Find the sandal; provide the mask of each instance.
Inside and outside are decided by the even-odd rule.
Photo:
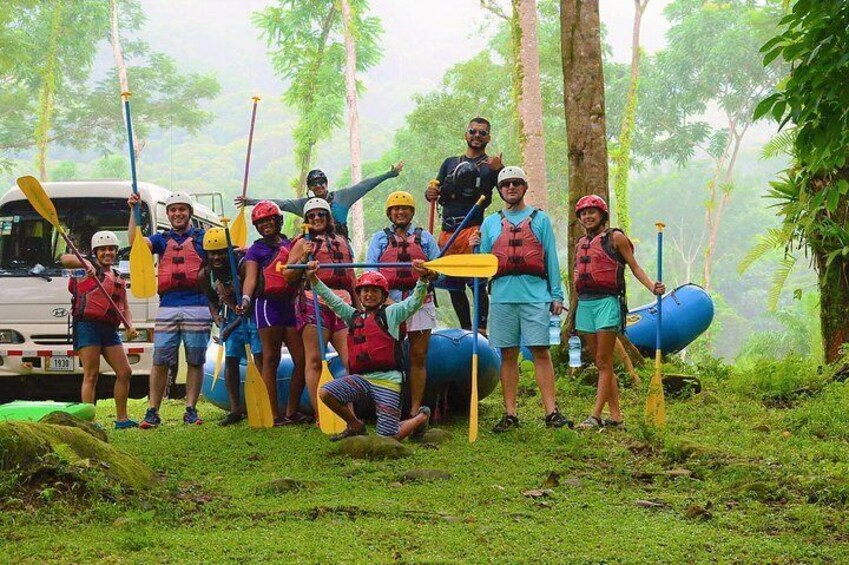
[[[582,422],[576,427],[579,429],[595,429],[603,427],[603,422],[598,418],[592,415],[590,415]]]
[[[517,416],[513,415],[505,414],[499,422],[493,427],[492,432],[495,433],[502,433],[508,431],[512,429],[520,426],[520,422]]]
[[[410,434],[412,438],[418,438],[423,437],[428,428],[431,415],[431,409],[426,406],[421,406],[416,413],[416,417],[420,414],[425,413],[427,417],[426,421],[414,429],[412,433]]]
[[[607,428],[618,429],[624,429],[624,420],[614,420],[610,418],[606,418],[602,423],[603,427]]]
[[[345,439],[349,437],[362,436],[368,435],[364,425],[361,429],[357,430],[348,427],[342,432],[338,434],[330,435],[329,440],[334,442],[339,441]]]

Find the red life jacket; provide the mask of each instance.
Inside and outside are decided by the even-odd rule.
[[[300,281],[291,282],[287,280],[285,273],[291,247],[288,241],[281,240],[279,251],[275,258],[270,261],[269,264],[260,270],[260,279],[259,294],[264,297],[271,298],[288,298],[295,295],[300,288]]]
[[[501,232],[494,243],[491,251],[498,261],[498,270],[494,278],[510,275],[531,275],[546,279],[547,275],[545,260],[545,251],[541,243],[532,230],[531,224],[539,210],[535,209],[530,215],[515,226],[507,219],[503,212],[499,212],[501,219]]]
[[[198,273],[204,261],[195,248],[193,236],[187,237],[182,243],[178,243],[172,234],[166,234],[167,241],[164,253],[160,255],[158,269],[158,291],[160,295],[177,290],[191,290],[196,291],[198,287]]]
[[[380,371],[403,370],[404,366],[402,344],[406,326],[402,324],[400,331],[401,340],[396,340],[389,332],[385,309],[386,305],[370,312],[358,312],[353,318],[349,325],[349,331],[347,339],[349,366],[349,373],[354,374],[365,374]]]
[[[321,264],[336,263],[349,263],[353,261],[353,254],[349,242],[339,234],[329,237],[325,234],[313,236],[311,240],[315,243],[316,251],[313,258]],[[319,269],[317,273],[318,278],[327,286],[332,289],[347,289],[353,279],[353,269]],[[300,235],[296,240],[302,238]]]
[[[403,238],[398,236],[395,231],[387,227],[384,231],[387,238],[387,246],[379,258],[379,263],[410,262],[414,260],[428,260],[422,246],[422,228],[417,228]],[[419,274],[410,267],[404,268],[380,268],[379,272],[386,278],[390,289],[411,290],[419,279]]]
[[[595,236],[591,241],[586,235],[579,239],[576,249],[576,264],[574,272],[574,284],[578,293],[583,293],[607,295],[622,295],[625,290],[624,270],[625,262],[613,245],[612,233],[619,230],[615,228],[610,228]],[[628,240],[632,250],[634,245]]]
[[[75,320],[81,320],[93,322],[103,322],[118,326],[121,321],[120,315],[110,304],[92,277],[73,277],[69,279],[68,288],[72,295],[72,314]],[[110,269],[101,274],[97,275],[109,295],[123,314],[126,303],[126,283],[115,269]]]

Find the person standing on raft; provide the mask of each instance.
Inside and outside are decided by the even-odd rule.
[[[544,423],[549,428],[572,427],[573,423],[559,412],[555,396],[554,371],[549,350],[549,324],[551,315],[558,315],[562,312],[563,297],[556,242],[550,220],[543,211],[525,203],[524,197],[528,188],[526,175],[520,167],[507,166],[498,174],[498,192],[505,205],[501,211],[486,218],[480,234],[471,237],[472,246],[480,243],[480,252],[494,254],[498,260],[498,270],[492,282],[489,343],[502,350],[501,379],[506,413],[493,429],[495,433],[505,432],[520,425],[516,407],[519,347],[524,344],[529,347],[532,353],[536,377],[545,411]]]
[[[491,126],[489,121],[481,117],[475,117],[469,122],[465,134],[466,150],[464,155],[449,157],[442,163],[436,179],[430,183],[425,194],[427,202],[436,202],[441,206],[442,228],[438,243],[440,248],[446,245],[464,218],[474,207],[480,196],[484,196],[483,204],[474,213],[464,229],[460,231],[451,247],[445,251],[444,255],[471,253],[472,247],[469,242],[469,237],[478,231],[484,217],[484,211],[492,201],[492,192],[497,183],[498,173],[503,168],[501,154],[490,158],[486,153],[486,148],[490,140]],[[461,328],[468,330],[472,328],[469,300],[465,290],[466,286],[472,287],[475,279],[445,277],[437,286],[449,290],[453,308],[457,316]],[[484,279],[479,279],[479,331],[485,335],[487,330],[487,318],[489,303]]]
[[[200,268],[207,258],[203,247],[204,230],[192,227],[193,201],[188,193],[176,192],[166,198],[165,210],[172,229],[143,238],[151,251],[159,256],[157,284],[160,301],[154,328],[154,342],[153,365],[150,376],[149,397],[150,405],[140,426],[143,430],[161,425],[159,410],[167,384],[169,368],[177,363],[180,343],[185,346],[187,362],[186,393],[186,407],[182,422],[191,425],[199,425],[203,423],[197,412],[196,407],[201,388],[206,351],[210,337],[212,322],[207,299],[199,284]],[[128,225],[129,245],[132,246],[135,235],[135,216],[131,211]],[[140,196],[134,192],[128,199],[129,209],[140,202]]]
[[[210,312],[220,331],[216,341],[222,340],[225,348],[224,373],[230,408],[229,412],[219,423],[222,427],[235,424],[246,418],[241,406],[240,389],[240,361],[246,358],[245,343],[249,343],[256,366],[262,370],[262,345],[256,325],[250,318],[241,321],[237,314],[237,301],[230,264],[225,229],[216,227],[208,229],[204,236],[203,246],[208,258],[207,266],[202,267],[199,278],[202,288],[208,297]],[[240,271],[239,275],[244,281],[244,252],[233,249]]]
[[[599,373],[597,399],[591,415],[577,426],[581,429],[608,427],[621,427],[623,420],[619,399],[619,392],[617,380],[613,372],[613,354],[618,332],[623,332],[626,313],[624,267],[628,266],[635,277],[654,295],[665,294],[665,287],[662,282],[652,281],[634,258],[634,246],[622,230],[608,227],[609,214],[607,205],[603,198],[595,195],[586,195],[576,203],[576,215],[587,234],[577,242],[575,258],[574,283],[575,291],[572,296],[570,314],[567,324],[567,332],[577,331],[592,354]],[[611,418],[602,420],[602,413],[606,404],[609,409]]]
[[[423,260],[413,260],[413,267],[419,277],[411,295],[401,302],[387,306],[385,302],[389,294],[389,286],[384,276],[378,272],[365,272],[358,279],[355,287],[362,309],[357,309],[347,304],[317,278],[318,262],[308,262],[307,275],[314,289],[337,315],[348,324],[347,346],[349,357],[349,374],[324,385],[319,392],[322,401],[348,424],[343,432],[330,437],[330,441],[338,441],[347,437],[367,434],[364,422],[354,414],[348,405],[358,400],[370,400],[374,405],[377,416],[377,434],[402,440],[413,432],[424,432],[430,417],[430,409],[422,405],[410,419],[401,421],[400,393],[403,367],[402,343],[403,337],[402,324],[423,306],[429,282],[438,274],[423,267]]]
[[[67,254],[61,257],[61,264],[67,268],[86,268],[86,276],[69,278],[68,288],[72,295],[73,337],[73,347],[80,359],[83,367],[83,380],[81,392],[81,402],[96,404],[96,387],[100,369],[101,354],[115,373],[114,396],[116,407],[115,429],[124,429],[138,427],[138,423],[128,418],[127,403],[132,372],[118,330],[121,319],[118,312],[113,309],[94,281],[94,276],[99,279],[126,320],[132,326],[126,328],[126,336],[131,339],[139,334],[132,325],[132,318],[126,291],[126,283],[115,266],[120,242],[113,231],[98,231],[91,238],[92,260],[81,265],[75,255]]]
[[[320,198],[329,202],[336,228],[336,233],[348,239],[348,214],[353,205],[386,180],[399,176],[405,164],[401,161],[391,167],[389,171],[383,174],[363,180],[359,183],[350,187],[333,191],[328,191],[328,179],[324,172],[318,169],[309,171],[306,179],[307,191],[312,192],[312,196],[295,199],[265,199],[278,205],[283,212],[288,212],[303,217],[305,210],[304,205],[312,198]],[[259,200],[238,196],[233,200],[237,206],[258,204]]]
[[[388,196],[385,207],[390,226],[374,234],[367,253],[367,263],[410,262],[414,260],[433,260],[439,258],[439,248],[434,237],[427,231],[413,223],[416,208],[413,196],[409,192],[397,191]],[[409,343],[409,383],[412,414],[418,413],[424,394],[427,373],[426,364],[430,334],[437,324],[437,314],[432,291],[427,295],[421,308],[406,321],[406,332]],[[419,278],[419,272],[411,268],[380,268],[379,272],[386,278],[389,290],[389,298],[394,302],[400,302],[410,296]]]

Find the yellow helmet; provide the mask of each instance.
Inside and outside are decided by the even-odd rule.
[[[397,206],[410,206],[415,212],[415,202],[414,198],[410,193],[403,191],[396,191],[389,195],[386,201],[385,209],[388,214],[390,208]]]
[[[203,241],[203,249],[206,251],[211,251],[226,250],[228,246],[227,245],[225,230],[219,227],[214,227],[206,230]]]

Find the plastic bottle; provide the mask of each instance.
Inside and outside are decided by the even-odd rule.
[[[561,344],[560,333],[561,320],[559,315],[551,315],[549,325],[549,346],[555,346]]]
[[[569,366],[573,368],[581,367],[582,363],[581,358],[582,346],[581,339],[576,334],[572,334],[568,341],[569,361]]]

